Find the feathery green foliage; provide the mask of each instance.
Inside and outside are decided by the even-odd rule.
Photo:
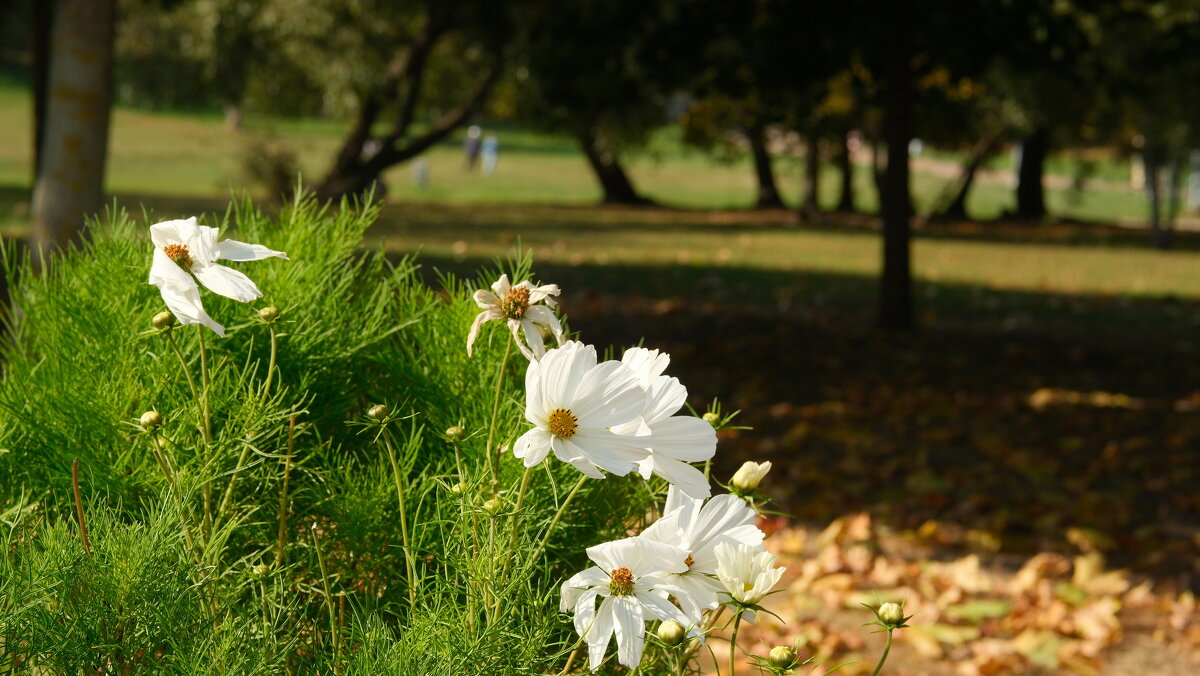
[[[265,244],[290,256],[244,265],[265,296],[247,305],[204,292],[206,310],[229,329],[224,340],[193,325],[154,330],[149,320],[164,308],[157,290],[146,282],[151,250],[145,225],[119,210],[92,226],[90,242],[55,259],[40,277],[12,249],[5,252],[5,273],[13,285],[0,390],[0,506],[0,667],[16,673],[170,673],[533,674],[559,669],[576,639],[557,611],[558,585],[583,563],[585,547],[620,536],[653,510],[655,486],[636,480],[587,482],[540,553],[539,542],[579,473],[560,462],[538,467],[518,517],[514,502],[524,467],[501,449],[523,432],[521,367],[508,361],[492,449],[485,448],[506,331],[489,323],[468,359],[464,339],[476,311],[468,292],[500,274],[489,270],[476,286],[446,277],[443,290],[430,289],[416,277],[416,262],[359,249],[363,233],[377,215],[375,206],[330,208],[300,199],[271,217],[243,200],[209,221],[226,237]],[[71,460],[78,459],[91,552],[84,550],[70,479]],[[160,428],[143,428],[137,418],[150,409],[164,415]],[[515,280],[530,277],[528,258],[507,263]],[[377,402],[392,411],[383,423],[363,416]],[[468,430],[458,447],[441,432],[453,424]],[[278,319],[264,321],[257,312],[268,305],[279,308]],[[489,450],[498,467],[495,484],[488,469]],[[482,504],[495,495],[500,507],[490,512]]]

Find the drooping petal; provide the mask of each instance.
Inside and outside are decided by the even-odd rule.
[[[288,260],[287,255],[283,252],[273,250],[258,244],[252,244],[226,239],[216,243],[215,250],[215,258],[236,261],[251,261],[260,260],[271,257],[277,257]]]
[[[473,293],[473,299],[480,308],[487,309],[497,309],[499,304],[499,298],[494,294],[486,290],[480,289]]]
[[[168,285],[177,287],[181,289],[197,286],[196,281],[178,265],[169,258],[160,246],[153,251],[152,262],[148,278],[149,283],[161,287]]]
[[[231,268],[219,264],[195,265],[192,272],[201,283],[215,293],[243,302],[248,302],[262,296],[261,292],[252,280],[242,273]]]
[[[533,428],[517,439],[513,446],[513,455],[518,458],[522,458],[526,467],[532,467],[541,463],[545,458],[551,449],[551,442],[552,436],[547,430],[540,428]]]
[[[603,661],[607,646],[614,630],[613,601],[615,597],[609,596],[602,602],[590,628],[585,631],[589,648],[589,668],[594,670],[598,668]]]
[[[525,314],[525,318],[537,324],[545,325],[550,329],[560,345],[562,344],[564,339],[562,327],[558,319],[550,309],[542,305],[530,306]]]
[[[651,454],[650,458],[642,463],[651,466],[653,472],[678,488],[692,498],[703,499],[711,496],[711,488],[708,480],[700,470],[693,466],[670,457],[656,454]]]
[[[557,284],[551,284],[533,287],[529,282],[525,282],[529,287],[531,291],[529,303],[534,304],[545,299],[546,304],[553,307],[555,303],[553,296],[559,296],[562,292]]]
[[[534,323],[526,317],[520,320],[526,343],[536,359],[540,359],[545,353],[545,347],[540,331]]]
[[[615,622],[615,631],[618,648],[618,661],[625,666],[632,668],[639,664],[644,650],[644,621],[643,606],[634,598],[626,596],[613,597],[613,615]]]
[[[173,285],[161,285],[158,290],[169,310],[173,313],[180,324],[201,324],[211,329],[219,336],[224,337],[225,333],[224,327],[213,320],[204,310],[200,298],[198,287],[194,284],[190,287],[184,287]]]
[[[196,217],[185,219],[170,220],[154,224],[149,227],[151,239],[156,248],[160,249],[171,244],[187,244],[197,233]]]
[[[488,309],[483,312],[477,314],[468,333],[467,342],[467,352],[469,357],[472,356],[472,346],[478,336],[479,331],[483,323],[491,319],[498,318],[493,316],[493,312]]]
[[[502,298],[506,297],[511,289],[511,285],[507,274],[502,274],[498,281],[492,284],[491,287],[494,293],[498,298]]]
[[[526,344],[522,338],[520,332],[521,324],[520,320],[508,319],[506,323],[515,343],[522,355],[531,361],[536,361],[538,357]]]

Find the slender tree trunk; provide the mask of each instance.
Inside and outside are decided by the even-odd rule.
[[[841,182],[840,197],[837,210],[841,212],[854,212],[853,163],[849,141],[850,131],[845,131],[839,135],[840,139],[840,150],[838,156],[838,162]]]
[[[1046,214],[1043,179],[1044,165],[1049,151],[1050,135],[1048,128],[1040,127],[1023,140],[1017,187],[1017,218],[1034,221],[1042,220]]]
[[[103,205],[103,187],[112,92],[112,71],[115,0],[58,0],[54,14],[45,121],[33,194],[32,221],[32,245],[39,260],[38,251],[47,251],[75,240],[81,232],[85,217],[98,211]]]
[[[819,200],[819,179],[820,169],[819,136],[814,129],[809,129],[805,135],[805,193],[802,212],[811,218],[820,211]]]
[[[38,175],[41,153],[41,144],[44,133],[51,41],[53,18],[54,0],[46,0],[33,3],[31,39],[32,63],[33,113],[33,176]]]
[[[996,139],[996,135],[989,135],[980,139],[973,148],[967,162],[963,167],[959,182],[959,188],[953,199],[947,208],[942,211],[941,216],[950,219],[967,219],[966,202],[973,184],[974,179],[978,171],[994,147]]]
[[[625,172],[616,155],[594,127],[589,126],[579,133],[579,139],[585,155],[603,190],[603,202],[607,204],[648,204],[649,200],[638,195],[632,183]]]
[[[783,208],[783,204],[778,192],[773,172],[771,157],[767,146],[765,128],[761,125],[756,124],[747,129],[746,133],[752,153],[758,188],[756,203],[756,208],[763,209]]]
[[[1155,248],[1164,249],[1168,248],[1170,244],[1170,236],[1162,221],[1162,207],[1161,184],[1160,178],[1162,162],[1159,148],[1147,142],[1143,154],[1143,159],[1146,177],[1146,188],[1149,206],[1149,214],[1151,242]]]
[[[910,60],[912,55],[909,2],[897,0],[886,5],[887,25],[891,26],[887,38],[888,63],[885,84],[884,139],[887,145],[887,169],[883,181],[881,200],[883,223],[883,267],[880,290],[878,324],[884,329],[907,329],[913,327],[912,283],[910,261],[910,193],[908,145],[912,137],[912,113]]]

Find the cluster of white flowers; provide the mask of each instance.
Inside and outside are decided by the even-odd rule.
[[[636,471],[646,479],[658,474],[670,484],[662,517],[639,535],[590,547],[586,554],[595,565],[571,577],[561,587],[561,611],[573,613],[575,629],[588,644],[590,669],[602,664],[610,639],[616,635],[619,662],[631,668],[641,663],[647,621],[679,622],[691,637],[702,639],[719,607],[728,606],[747,620],[784,572],[763,548],[764,533],[756,527],[757,512],[741,497],[727,494],[713,497],[707,476],[692,464],[712,459],[716,449],[716,432],[705,419],[679,414],[687,399],[687,390],[676,378],[664,375],[671,358],[655,349],[630,348],[619,359],[600,362],[595,347],[575,341],[564,341],[561,324],[547,306],[533,304],[544,299],[549,306],[560,293],[558,285],[536,286],[527,281],[512,286],[505,275],[488,290],[477,291],[473,298],[482,309],[468,335],[468,353],[484,321],[505,319],[514,339],[527,358],[525,419],[533,426],[513,445],[513,452],[528,468],[542,463],[550,453],[595,480]],[[754,465],[739,473],[737,492],[751,494],[771,464]],[[558,348],[544,350],[542,327],[559,341]]]

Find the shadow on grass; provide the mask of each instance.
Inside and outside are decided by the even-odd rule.
[[[671,373],[686,383],[699,410],[715,395],[752,430],[725,434],[715,466],[716,477],[727,478],[743,459],[770,459],[777,464],[765,488],[789,512],[817,524],[859,509],[872,512],[886,525],[937,546],[1027,554],[1048,549],[1074,550],[1068,541],[1086,534],[1117,563],[1157,577],[1177,577],[1195,584],[1200,543],[1200,498],[1194,448],[1200,446],[1200,365],[1194,357],[1197,304],[1166,300],[1004,292],[945,284],[922,284],[925,327],[916,333],[887,334],[870,330],[876,280],[857,276],[696,267],[556,266],[539,263],[538,279],[560,283],[571,328],[592,344],[626,346],[644,342],[672,354]],[[429,276],[435,267],[471,277],[486,261],[423,258]]]

